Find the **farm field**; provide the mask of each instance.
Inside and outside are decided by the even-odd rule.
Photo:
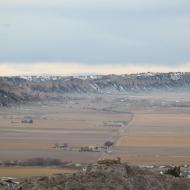
[[[55,144],[67,144],[69,148],[74,149],[87,146],[102,146],[107,140],[113,141],[117,138],[118,126],[128,123],[131,118],[131,115],[127,113],[119,113],[107,110],[99,109],[93,105],[89,105],[88,101],[78,100],[74,104],[73,101],[65,103],[65,102],[58,103],[56,102],[36,103],[28,105],[24,105],[16,107],[4,108],[0,110],[0,161],[13,160],[23,160],[33,158],[56,158],[63,161],[86,163],[97,161],[102,154],[99,152],[80,152],[77,150],[68,150],[56,149],[54,148]],[[33,123],[22,123],[23,118],[30,117],[33,119]]]
[[[170,163],[183,164],[181,163],[190,164],[190,150],[189,152],[190,144],[190,118],[187,112],[183,113],[183,111],[177,114],[176,111],[168,110],[168,112],[162,111],[160,110],[155,112],[154,111],[142,112],[137,112],[134,116],[133,121],[128,125],[128,129],[126,133],[121,136],[117,143],[117,152],[121,152],[123,159],[130,161],[135,164],[142,163],[159,163],[161,164],[166,163]],[[123,152],[127,152],[125,154]]]
[[[8,176],[17,177],[23,177],[40,176],[48,176],[53,174],[66,173],[73,173],[77,171],[78,170],[72,169],[59,168],[53,167],[14,167],[16,168],[12,167],[0,167],[0,177],[10,177]]]
[[[151,94],[126,95],[121,95],[73,96],[66,102],[58,102],[54,101],[44,102],[40,102],[10,107],[0,109],[0,161],[13,160],[23,160],[33,158],[56,158],[65,161],[76,163],[90,163],[95,162],[99,159],[121,157],[122,160],[135,164],[150,164],[154,163],[159,165],[171,163],[182,164],[190,163],[189,159],[190,155],[190,109],[187,107],[181,107],[180,102],[184,105],[186,101],[189,102],[188,96],[171,96],[167,95],[167,97]],[[106,141],[110,141],[114,142],[114,146],[108,153],[102,152],[78,152],[80,147],[102,146]],[[58,149],[54,148],[55,144],[63,144],[66,143],[70,149],[66,150]],[[21,122],[26,117],[32,117],[33,123]],[[173,106],[175,101],[179,102],[177,106]]]

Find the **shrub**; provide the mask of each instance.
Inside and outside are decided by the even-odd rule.
[[[165,174],[171,175],[175,177],[180,177],[181,169],[180,171],[180,166],[175,166],[174,168],[168,169],[169,170],[165,171]]]

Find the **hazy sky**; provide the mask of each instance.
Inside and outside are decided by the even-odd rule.
[[[83,0],[0,0],[0,74],[5,72],[10,73],[28,73],[31,71],[38,72],[38,67],[43,69],[39,72],[47,73],[57,69],[56,73],[67,73],[63,67],[68,68],[68,73],[87,72],[100,72],[103,68],[105,73],[114,72],[114,69],[123,72],[129,72],[129,68],[135,72],[139,69],[147,71],[159,69],[172,70],[189,70],[190,56],[190,0]],[[122,67],[126,69],[122,71]]]

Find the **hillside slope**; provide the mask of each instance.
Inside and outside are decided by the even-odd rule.
[[[0,106],[6,106],[18,103],[21,103],[26,102],[31,100],[35,100],[36,96],[34,92],[31,90],[30,86],[31,85],[27,83],[27,81],[22,79],[18,77],[1,77],[0,80]]]
[[[167,90],[171,91],[178,90],[190,90],[190,73],[145,73],[143,74],[119,75],[105,75],[83,76],[72,76],[68,77],[54,76],[35,76],[13,77],[0,77],[0,105],[8,105],[14,103],[31,101],[32,100],[38,100],[46,98],[59,97],[67,93],[99,93],[104,94],[137,92],[145,91],[162,90]]]
[[[102,165],[97,164],[95,165],[88,166],[87,170],[85,171],[73,174],[59,174],[47,177],[40,177],[26,180],[20,187],[19,190],[32,190],[30,189],[37,190],[190,190],[190,180],[186,178],[176,178],[168,175],[164,175],[156,174],[152,172],[136,167],[132,167],[125,164],[116,164],[106,165],[104,164]]]

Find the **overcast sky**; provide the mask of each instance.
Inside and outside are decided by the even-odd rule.
[[[30,65],[30,70],[39,67],[39,65],[48,65],[58,71],[60,71],[60,67],[70,67],[69,73],[83,72],[94,72],[95,67],[108,70],[112,68],[109,72],[114,72],[113,68],[122,71],[122,68],[141,68],[146,68],[145,71],[149,68],[164,68],[170,70],[188,70],[190,61],[190,0],[84,0],[0,0],[0,75],[3,72],[18,72],[23,73],[28,71]],[[72,72],[72,65],[76,67]],[[45,66],[43,73],[46,73]]]

